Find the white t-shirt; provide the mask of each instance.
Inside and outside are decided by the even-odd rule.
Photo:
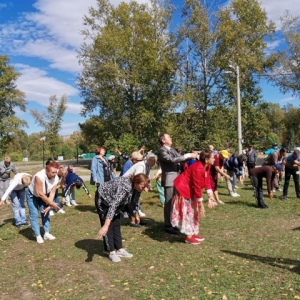
[[[56,175],[54,178],[50,179],[47,177],[45,168],[43,169],[34,175],[34,176],[31,183],[28,188],[29,188],[30,192],[35,196],[38,197],[38,194],[36,193],[35,186],[35,177],[37,177],[41,180],[43,188],[43,192],[45,195],[51,192],[52,188],[58,184],[59,182],[59,177]]]
[[[31,176],[30,174],[26,173],[17,173],[12,180],[10,180],[9,186],[3,195],[1,199],[3,202],[13,190],[21,190],[25,188],[25,187],[22,182],[22,178],[24,175],[28,175]]]

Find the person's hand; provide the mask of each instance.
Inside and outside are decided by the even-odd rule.
[[[50,211],[51,207],[52,206],[48,206],[43,210],[40,212],[43,213],[45,215]]]
[[[2,200],[0,200],[0,208],[4,203],[4,201]]]
[[[197,158],[198,154],[197,152],[192,152],[194,153],[190,153],[192,159],[193,159]]]
[[[147,188],[146,186],[144,189],[144,192],[148,192],[149,190],[148,186]]]
[[[134,213],[133,216],[135,220],[135,224],[139,224],[140,222],[140,217],[138,213]]]
[[[212,197],[209,197],[208,202],[208,207],[210,208],[214,208],[217,204],[216,200]]]
[[[269,198],[270,199],[272,200],[273,198],[273,192],[272,191],[268,194]]]
[[[59,210],[60,208],[58,204],[54,202],[51,203],[51,208],[52,206],[55,210]]]
[[[90,194],[87,195],[89,196],[87,197],[92,198],[92,195]]]
[[[108,230],[108,226],[104,225],[103,228],[102,226],[98,233],[98,237],[101,238],[106,235]]]

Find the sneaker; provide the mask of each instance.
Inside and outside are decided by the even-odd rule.
[[[54,216],[54,214],[53,210],[50,210],[49,214],[50,216]]]
[[[236,193],[234,193],[235,195],[235,197],[240,197],[240,194]]]
[[[198,235],[194,235],[193,237],[200,242],[205,240],[206,239],[202,236]]]
[[[71,205],[75,206],[79,206],[78,205],[75,200],[72,200],[71,203]]]
[[[120,262],[121,261],[120,257],[116,254],[116,252],[111,253],[113,254],[109,254],[109,258],[112,262],[116,263],[114,262]]]
[[[287,196],[282,196],[281,200],[285,201],[286,199],[287,201]]]
[[[116,251],[117,256],[126,258],[130,258],[134,256],[128,252],[126,251],[128,250],[123,249],[120,251]]]
[[[70,202],[66,202],[65,205],[69,207],[73,206],[71,205]]]
[[[41,235],[37,236],[36,235],[36,240],[38,244],[40,244],[44,243],[44,241],[42,237],[41,236]]]
[[[138,212],[140,217],[145,217],[146,215],[147,214],[143,213],[140,209]]]
[[[31,224],[30,223],[26,221],[27,222],[22,223],[22,226],[31,226]]]
[[[59,214],[65,214],[65,211],[62,209],[60,209],[56,212]]]
[[[55,236],[54,236],[48,232],[47,231],[44,235],[44,240],[52,240],[56,239]]]
[[[123,215],[124,218],[129,218],[129,216],[127,212],[124,212]]]
[[[190,238],[186,237],[185,239],[185,243],[187,243],[195,245],[200,244],[200,241],[195,238],[195,236],[193,236]]]
[[[273,193],[276,192],[276,189],[273,189],[272,191]]]
[[[222,201],[220,200],[216,203],[221,204],[226,204]]]
[[[236,193],[232,193],[231,196],[232,197],[239,197],[240,195]]]

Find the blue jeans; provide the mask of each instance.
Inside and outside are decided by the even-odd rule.
[[[12,201],[12,209],[15,221],[15,225],[17,226],[26,223],[26,215],[24,201],[25,203],[25,189],[20,189],[22,190],[14,190],[10,193],[10,197]]]
[[[42,213],[42,212],[47,206],[45,202],[42,199],[31,194],[29,190],[27,188],[26,192],[27,202],[29,210],[29,214],[30,218],[31,226],[36,237],[37,236],[41,235],[40,232],[40,228],[38,220],[39,216],[39,212],[40,212],[43,226],[45,234],[50,232],[50,216],[49,212],[46,214]]]

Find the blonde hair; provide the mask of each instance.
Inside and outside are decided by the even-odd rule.
[[[32,178],[32,176],[30,175],[23,175],[22,178],[22,182],[25,187],[28,187],[30,185]]]
[[[143,155],[138,151],[133,151],[131,154],[131,159],[139,161],[142,161],[143,159]]]

